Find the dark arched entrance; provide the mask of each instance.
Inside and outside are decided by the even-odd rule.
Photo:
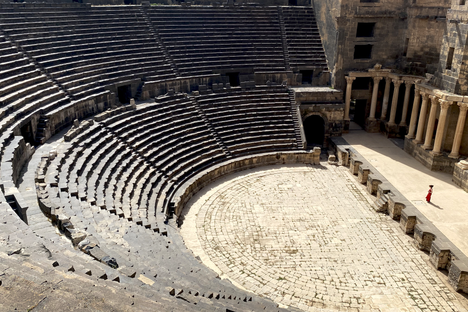
[[[316,145],[322,146],[324,142],[325,134],[325,124],[324,120],[321,116],[313,115],[306,118],[303,123],[305,133],[308,146],[318,146]]]

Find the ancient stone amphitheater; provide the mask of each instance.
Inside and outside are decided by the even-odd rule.
[[[323,297],[301,303],[299,294],[288,294],[289,298],[297,297],[297,302],[280,306],[273,296],[234,284],[207,266],[187,248],[179,228],[184,226],[185,206],[203,188],[222,176],[265,165],[309,164],[308,168],[320,168],[321,148],[307,146],[294,90],[288,86],[306,84],[314,101],[325,103],[330,111],[343,111],[343,101],[327,85],[329,78],[327,62],[312,7],[206,6],[96,6],[68,3],[0,3],[0,145],[1,149],[0,208],[0,311],[234,311],[294,311],[313,307],[328,308]],[[370,311],[369,306],[362,307],[357,295],[337,300],[331,310]],[[453,299],[453,294],[438,283],[435,287],[447,303]],[[329,119],[337,133],[341,133],[344,124]],[[440,303],[444,310],[457,311],[457,305]],[[346,292],[353,293],[356,284],[346,285]],[[435,273],[417,275],[416,282]],[[349,182],[357,197],[364,198]],[[279,276],[272,279],[280,282],[286,278]],[[327,296],[325,288],[316,291]]]
[[[177,215],[190,196],[219,175],[259,165],[310,160],[318,155],[304,151],[294,100],[282,80],[299,66],[326,71],[327,66],[312,8],[245,8],[117,6],[111,7],[65,4],[0,4],[1,172],[1,283],[0,307],[1,311],[40,309],[124,311],[252,310],[281,311],[272,301],[237,288],[200,263],[184,245],[176,227]],[[307,21],[307,27],[297,28],[298,20]]]

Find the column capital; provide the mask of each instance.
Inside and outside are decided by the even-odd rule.
[[[429,98],[431,99],[432,105],[437,105],[439,103],[439,99],[438,97],[434,95],[430,95]]]
[[[374,83],[377,83],[381,81],[383,77],[375,76],[373,78]]]
[[[392,78],[390,77],[384,77],[387,83],[388,83],[392,82]]]
[[[356,78],[357,77],[345,76],[345,78],[348,84],[352,84],[352,83]]]
[[[395,87],[399,87],[402,83],[403,81],[399,79],[392,79],[393,82]]]
[[[458,105],[460,109],[460,112],[466,112],[468,109],[468,103],[458,102]]]
[[[420,93],[423,98],[423,100],[426,100],[426,102],[429,98],[430,94],[426,92],[420,91]]]
[[[409,86],[410,87],[415,83],[412,81],[404,81],[404,82],[407,88]]]
[[[441,100],[438,102],[440,103],[441,109],[446,110],[450,107],[449,106],[453,104],[453,101]]]

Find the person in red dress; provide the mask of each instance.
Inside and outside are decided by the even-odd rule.
[[[429,203],[430,202],[433,191],[433,185],[429,185],[430,189],[429,188],[428,193],[426,197],[426,201]]]

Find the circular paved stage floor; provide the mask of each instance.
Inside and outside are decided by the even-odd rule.
[[[184,223],[181,232],[188,248],[208,266],[238,286],[269,298],[282,305],[292,306],[308,311],[445,311],[463,311],[466,300],[446,287],[435,270],[428,264],[428,256],[413,247],[411,237],[403,234],[397,223],[386,215],[377,213],[372,209],[374,200],[349,172],[347,168],[334,166],[323,163],[319,166],[298,165],[266,167],[244,171],[224,177],[202,190],[186,206]]]

